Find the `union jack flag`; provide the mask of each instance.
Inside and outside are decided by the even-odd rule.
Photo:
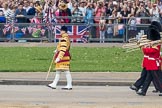
[[[8,31],[12,28],[12,24],[6,24],[3,26],[5,26],[4,30],[5,28],[7,32]]]
[[[87,43],[88,41],[89,31],[88,33],[89,26],[81,25],[74,25],[70,26],[66,26],[68,29],[68,34],[70,38],[71,41],[74,42],[78,42]],[[55,39],[58,40],[61,36],[60,32],[61,26],[55,26]]]

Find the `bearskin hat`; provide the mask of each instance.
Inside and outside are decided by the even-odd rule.
[[[67,32],[68,30],[66,26],[63,26],[62,25],[61,30]]]
[[[160,33],[161,31],[162,33],[162,27],[160,22],[158,21],[152,21],[151,24],[152,25],[157,27]]]
[[[152,25],[150,25],[147,31],[147,39],[154,41],[159,40],[160,40],[161,36],[160,38],[160,33],[158,28],[156,26]]]

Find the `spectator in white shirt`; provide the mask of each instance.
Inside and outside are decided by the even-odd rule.
[[[85,16],[86,11],[86,7],[84,6],[84,2],[80,2],[80,4],[79,8],[82,12],[83,16]]]
[[[153,4],[152,9],[150,9],[150,15],[153,17],[159,17],[159,13],[160,11],[158,7],[157,8],[157,4]]]
[[[9,10],[8,5],[5,1],[2,5],[3,8],[2,9],[3,12],[5,17],[8,17],[10,13],[10,8]]]
[[[28,12],[31,7],[29,5],[29,1],[25,0],[24,1],[24,7],[23,7],[26,11],[27,14]]]

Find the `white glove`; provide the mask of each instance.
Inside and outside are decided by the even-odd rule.
[[[55,63],[58,63],[60,60],[60,58],[56,58]]]
[[[58,50],[54,50],[53,53],[56,53],[57,51]]]

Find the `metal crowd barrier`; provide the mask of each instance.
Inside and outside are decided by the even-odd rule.
[[[95,42],[101,42],[100,35],[99,25],[96,23],[93,24],[89,23],[68,23],[64,24],[60,23],[43,23],[41,20],[41,23],[13,23],[15,22],[9,23],[1,23],[0,26],[0,41],[2,42],[6,41],[15,42],[44,42],[42,41],[51,42],[57,42],[60,36],[60,26],[65,25],[68,27],[69,36],[70,36],[72,42],[83,42],[85,43],[90,42],[88,43]],[[127,42],[129,38],[132,38],[138,36],[138,32],[139,33],[143,32],[141,33],[145,34],[147,30],[149,23],[147,24],[136,24],[132,26],[132,25],[127,22],[128,18],[124,18],[126,19],[125,23],[118,23],[118,22],[111,24],[107,24],[106,26],[104,38],[102,42]],[[151,18],[146,17],[142,19],[153,19]],[[116,20],[119,18],[113,18],[114,19]],[[111,19],[113,19],[111,18],[108,18],[108,20]]]
[[[1,42],[5,41],[16,42],[37,42],[35,41],[42,42],[44,41],[49,42],[57,42],[59,38],[60,34],[60,28],[62,24],[44,24],[22,23],[15,23],[14,25],[10,24],[0,24],[0,40]],[[69,28],[69,31],[68,32],[72,42],[86,42],[84,43],[90,42],[88,43],[95,42],[100,42],[100,37],[98,24],[74,24],[70,23],[65,25]],[[104,42],[127,42],[128,39],[134,37],[142,30],[146,33],[147,28],[149,24],[144,24],[136,25],[136,29],[134,30],[129,30],[129,25],[123,24],[114,24],[108,25],[106,26],[112,28],[113,31],[112,32],[108,31],[108,29],[105,30],[105,37]]]
[[[57,42],[60,36],[60,28],[62,24],[43,24],[23,23],[16,23],[14,24],[0,24],[0,40],[1,42],[5,41],[16,42],[29,42],[33,41],[33,42],[37,41],[41,42],[45,41],[50,42]],[[72,42],[86,42],[84,43],[91,42],[99,42],[100,40],[99,32],[99,28],[97,24],[93,25],[88,24],[74,24],[70,23],[65,25],[68,27],[68,32]],[[124,35],[125,25],[122,24],[118,25],[111,25],[116,27],[121,26],[124,28],[122,29],[117,31],[117,34],[113,34],[112,32],[111,37],[110,35],[105,33],[105,37],[104,41],[107,42],[115,41],[119,41],[123,42],[125,37]],[[105,31],[106,33],[106,30]]]

